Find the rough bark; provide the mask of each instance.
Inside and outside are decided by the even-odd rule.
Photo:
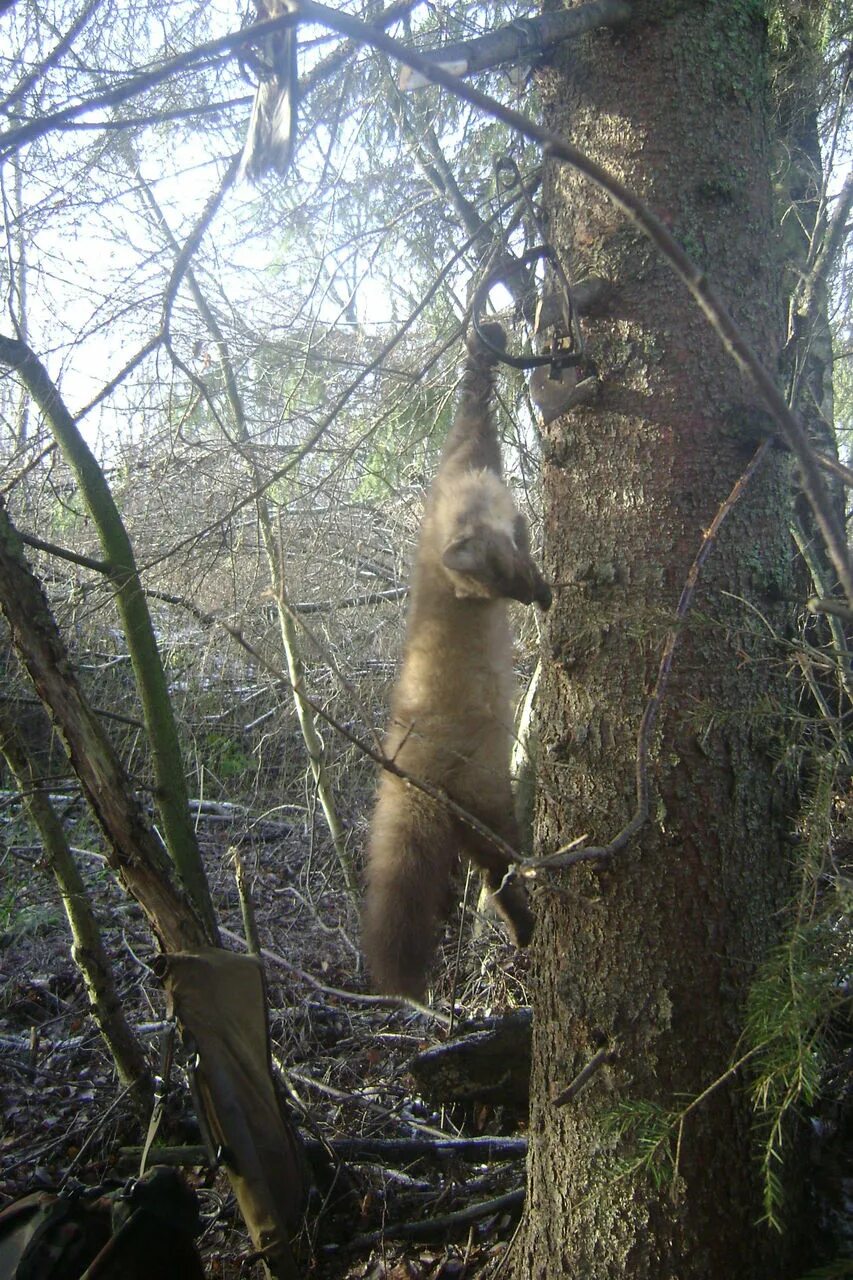
[[[652,815],[638,838],[606,868],[574,867],[541,890],[536,940],[529,1202],[514,1265],[517,1277],[778,1280],[796,1272],[795,1230],[782,1241],[757,1224],[761,1211],[743,1076],[733,1076],[690,1113],[671,1144],[677,1174],[658,1158],[659,1185],[643,1171],[624,1172],[637,1146],[614,1137],[607,1118],[625,1102],[677,1109],[707,1089],[736,1059],[746,988],[775,936],[789,888],[785,832],[791,801],[773,746],[785,693],[769,627],[784,631],[789,597],[789,462],[773,450],[722,531],[682,637],[651,755]],[[608,843],[633,811],[635,735],[683,580],[706,528],[753,453],[760,406],[681,285],[603,196],[565,167],[552,171],[545,196],[555,241],[577,276],[596,274],[612,282],[606,310],[585,327],[604,384],[600,401],[550,425],[543,443],[548,571],[563,588],[548,623],[540,694],[538,851],[545,854],[584,832],[595,845]],[[719,0],[714,4],[640,1],[625,33],[590,36],[575,49],[570,72],[557,63],[541,74],[546,121],[644,197],[711,278],[771,369],[775,367],[783,326],[771,200],[763,6],[753,0]],[[594,1059],[601,1065],[562,1107],[552,1102]]]

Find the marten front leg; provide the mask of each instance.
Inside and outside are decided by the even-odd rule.
[[[483,834],[464,824],[460,824],[460,839],[466,852],[481,869],[495,908],[504,921],[515,946],[523,948],[531,942],[534,926],[534,919],[525,887],[517,875],[511,873],[512,864],[508,856]],[[478,814],[482,821],[513,849],[519,848],[519,833],[514,813],[489,815]]]

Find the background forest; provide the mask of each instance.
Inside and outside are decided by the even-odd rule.
[[[535,26],[547,4],[371,1],[299,8],[297,80],[288,84],[296,134],[284,172],[238,173],[256,88],[280,63],[284,26],[247,37],[249,24],[293,10],[177,0],[0,0],[2,299],[0,330],[2,746],[0,885],[1,1208],[30,1189],[118,1183],[139,1169],[168,1009],[159,954],[263,951],[273,1068],[284,1103],[283,1138],[307,1149],[312,1169],[265,1180],[277,1232],[300,1240],[265,1257],[273,1275],[341,1275],[692,1277],[750,1276],[852,1276],[850,962],[851,595],[846,516],[851,420],[851,36],[853,17],[843,1],[597,2],[586,33],[559,44]],[[526,844],[542,925],[531,957],[514,952],[463,875],[427,1010],[370,995],[359,952],[358,916],[365,844],[387,707],[401,651],[410,566],[425,497],[453,411],[473,283],[492,270],[504,283],[491,295],[520,352],[543,349],[531,324],[543,274],[515,261],[547,241],[571,282],[596,281],[575,325],[589,342],[586,391],[543,417],[523,371],[502,368],[496,405],[508,479],[558,597],[550,620],[514,609],[519,703],[513,759]],[[194,1048],[177,1052],[156,1141],[179,1148],[202,1207],[201,1249],[209,1275],[260,1274],[266,1240],[234,1180],[211,1168],[183,1075]],[[513,110],[569,138],[646,203],[697,268],[691,299],[634,221],[510,120]],[[824,490],[817,503],[801,456],[695,305],[708,279],[718,287],[804,432]],[[382,33],[417,51],[458,45],[497,31],[510,43],[458,92],[407,85]],[[412,1057],[472,1024],[486,1041],[517,1018],[474,1085],[408,1074]],[[685,871],[648,872],[649,859],[679,848]],[[699,211],[691,222],[675,193],[690,183]],[[527,1145],[530,1193],[514,1251],[506,1248],[523,1208]],[[495,99],[494,112],[464,96],[468,85]],[[23,561],[45,588],[51,624]]]

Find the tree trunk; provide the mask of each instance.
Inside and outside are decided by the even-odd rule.
[[[785,831],[793,807],[775,749],[785,700],[783,660],[770,629],[784,635],[790,597],[789,462],[773,449],[720,533],[677,650],[669,690],[651,746],[651,814],[639,836],[606,867],[583,864],[551,877],[538,897],[528,1207],[513,1265],[524,1280],[629,1277],[671,1280],[778,1280],[796,1273],[796,1205],[790,1204],[793,1231],[783,1240],[759,1224],[761,1201],[743,1073],[734,1073],[671,1129],[643,1169],[636,1158],[659,1108],[676,1113],[723,1076],[737,1058],[745,996],[756,967],[776,938],[789,892]],[[603,385],[600,401],[548,426],[542,443],[548,571],[560,588],[548,622],[540,697],[540,780],[536,846],[542,855],[587,832],[589,844],[606,845],[635,810],[635,738],[683,582],[707,526],[752,456],[765,415],[697,307],[645,239],[574,170],[552,168],[545,195],[553,239],[577,278],[592,273],[612,282],[607,305],[585,328]],[[713,280],[769,368],[776,368],[783,323],[771,204],[764,6],[755,0],[679,3],[639,0],[625,32],[592,36],[540,75],[547,123],[639,192]],[[567,1103],[552,1101],[594,1060],[601,1065]]]

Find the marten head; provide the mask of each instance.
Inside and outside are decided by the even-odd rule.
[[[525,604],[537,603],[547,611],[552,601],[551,589],[542,577],[530,554],[526,520],[515,508],[508,490],[492,471],[472,471],[455,478],[450,491],[442,495],[444,512],[438,512],[442,531],[442,565],[457,598],[513,599]]]

